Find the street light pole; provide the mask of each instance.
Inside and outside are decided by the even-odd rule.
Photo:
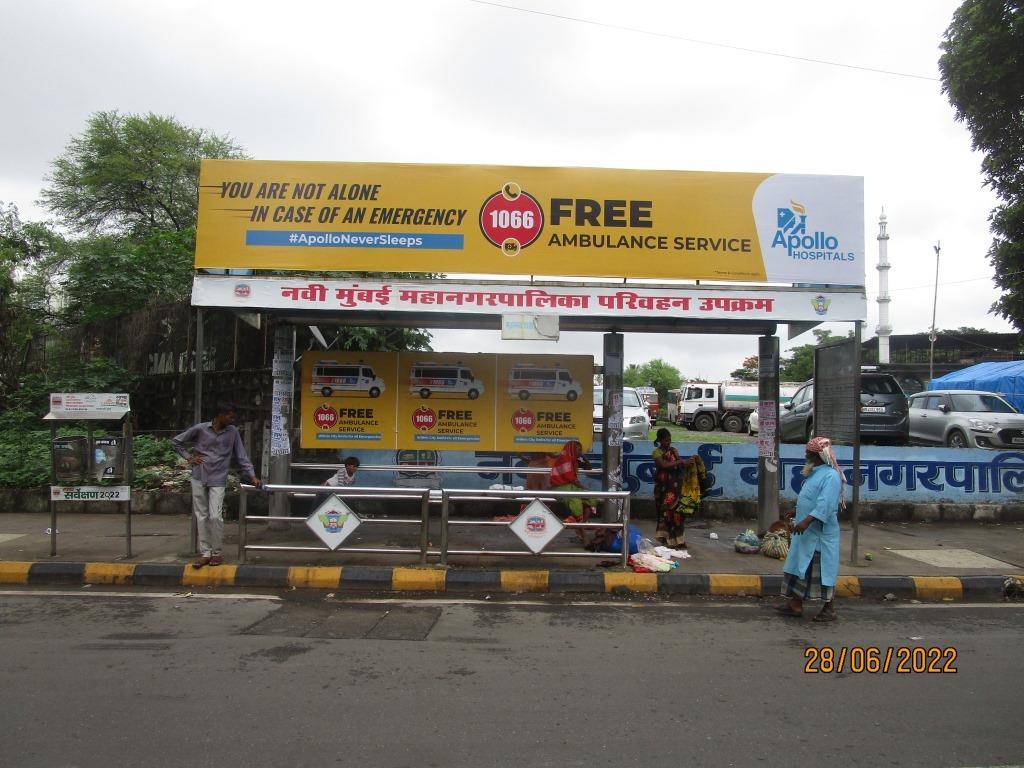
[[[936,258],[936,267],[934,291],[933,304],[933,316],[929,338],[930,344],[929,367],[929,380],[934,379],[934,348],[937,337],[936,330],[937,295],[938,291],[939,273],[939,263],[941,248],[941,242],[938,242],[934,247]]]

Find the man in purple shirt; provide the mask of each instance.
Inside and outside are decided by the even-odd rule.
[[[237,412],[233,405],[218,405],[212,421],[197,424],[172,439],[173,449],[193,467],[191,480],[193,507],[197,522],[200,556],[193,564],[195,568],[222,564],[223,518],[223,504],[226,481],[232,458],[236,460],[243,474],[256,486],[261,485],[242,445],[239,431],[233,426]]]

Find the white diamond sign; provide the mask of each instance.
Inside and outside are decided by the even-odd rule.
[[[306,524],[332,551],[340,546],[343,542],[361,523],[360,519],[337,495],[332,495],[324,502],[307,518]]]
[[[562,523],[545,504],[538,500],[534,500],[516,519],[509,524],[509,528],[519,537],[534,554],[541,552],[564,528]]]

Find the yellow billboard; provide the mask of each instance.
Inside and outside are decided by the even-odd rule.
[[[261,269],[664,278],[864,285],[863,181],[861,177],[784,174],[448,165],[202,160],[195,267]]]
[[[593,358],[589,356],[566,356],[544,355],[523,356],[501,355],[497,357],[497,393],[496,450],[515,452],[551,451],[561,448],[567,440],[578,439],[589,450],[593,433]]]
[[[338,352],[310,352],[302,356],[300,404],[302,448],[341,448],[392,449],[396,447],[395,414],[398,393],[396,389],[398,358],[396,353]]]

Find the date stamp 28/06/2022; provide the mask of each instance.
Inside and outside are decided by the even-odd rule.
[[[804,673],[866,673],[870,674],[895,672],[899,674],[952,674],[957,672],[956,663],[958,652],[955,647],[944,647],[894,646],[886,647],[870,646],[834,647],[826,646],[820,647],[808,646],[804,652],[805,664]]]

